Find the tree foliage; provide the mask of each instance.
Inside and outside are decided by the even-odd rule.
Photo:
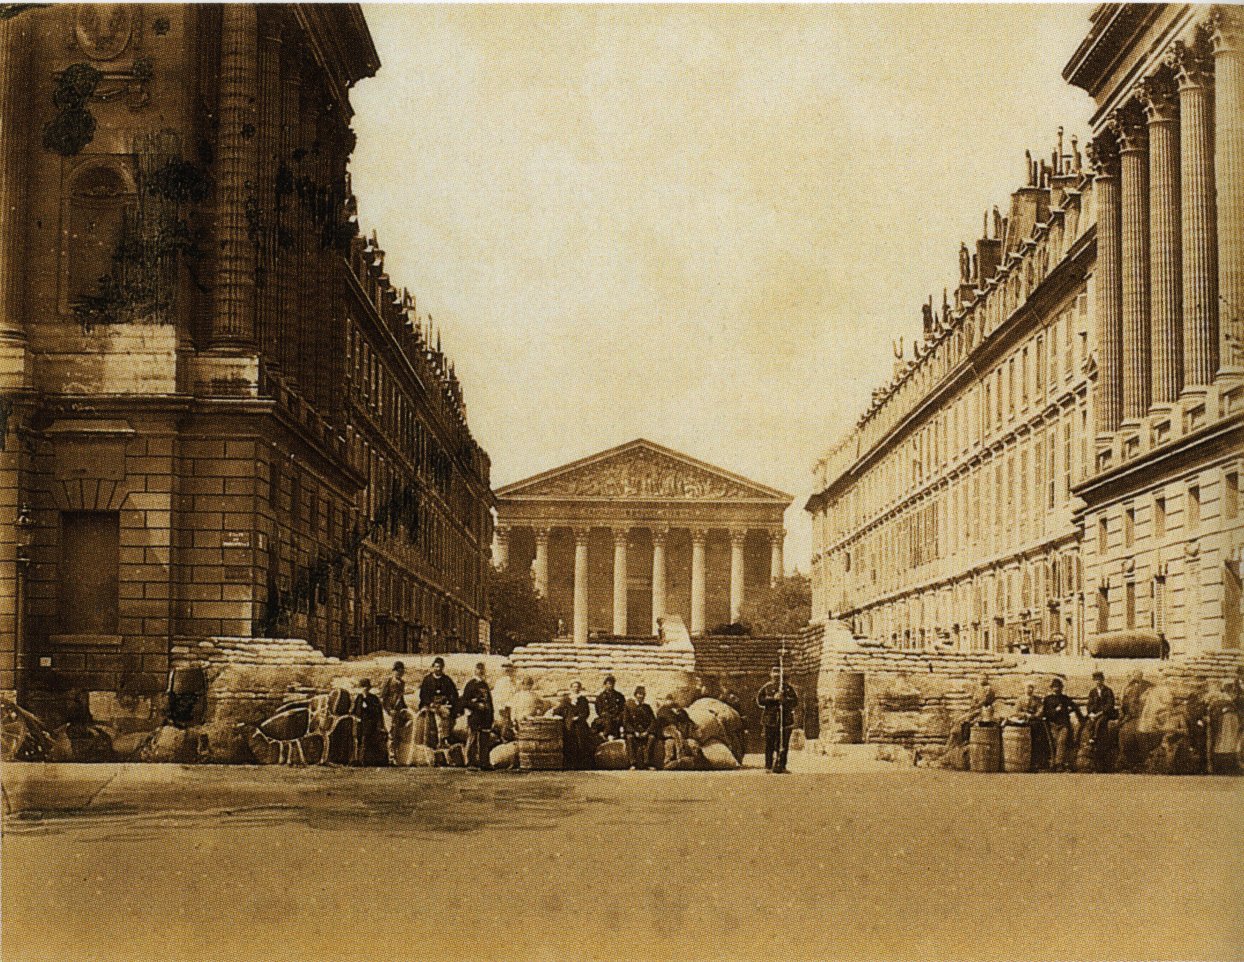
[[[753,590],[749,589],[740,613],[740,622],[748,627],[751,634],[758,636],[790,635],[807,627],[811,617],[811,583],[808,577],[797,572],[793,575],[782,578],[772,585]]]
[[[516,647],[534,642],[551,640],[557,630],[557,617],[548,600],[537,592],[530,572],[514,570],[509,568],[499,570],[488,566],[487,587],[491,617],[491,649],[494,654],[508,654]]]

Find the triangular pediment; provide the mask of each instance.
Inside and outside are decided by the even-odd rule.
[[[496,493],[500,499],[523,499],[527,498],[700,501],[760,501],[789,504],[791,496],[651,442],[637,440],[500,488]]]

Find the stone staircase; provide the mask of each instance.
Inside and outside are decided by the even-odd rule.
[[[593,642],[579,646],[568,640],[558,639],[518,647],[510,654],[510,660],[520,672],[570,674],[582,673],[592,677],[607,672],[634,674],[645,674],[651,672],[693,672],[695,668],[695,654],[692,650],[662,645]]]

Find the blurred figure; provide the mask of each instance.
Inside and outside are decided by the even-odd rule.
[[[462,692],[461,705],[467,713],[468,737],[466,752],[468,768],[489,769],[490,732],[494,723],[494,713],[492,693],[487,680],[485,663],[480,662],[475,665],[475,674],[465,685]]]

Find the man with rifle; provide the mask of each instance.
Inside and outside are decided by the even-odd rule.
[[[790,739],[795,723],[795,715],[798,704],[798,695],[794,687],[787,683],[784,676],[784,665],[780,664],[771,668],[769,681],[759,690],[756,701],[761,711],[761,718],[765,739],[765,768],[776,773],[785,773]]]

